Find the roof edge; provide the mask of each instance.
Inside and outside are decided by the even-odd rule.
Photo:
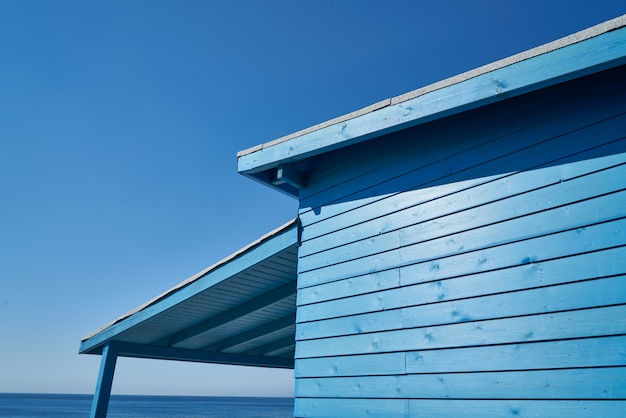
[[[271,231],[239,250],[192,276],[179,283],[175,286],[153,298],[143,304],[83,337],[81,340],[81,353],[92,348],[87,348],[83,349],[82,346],[85,342],[115,325],[120,323],[136,314],[145,310],[184,288],[206,276],[216,270],[275,237],[295,227],[297,228],[298,219],[296,218]]]
[[[301,136],[328,126],[343,122],[380,109],[390,105],[394,99],[388,98],[363,108],[318,124],[281,137],[277,139],[237,152],[237,157],[241,157],[259,150],[265,148],[282,143],[296,137]]]
[[[397,104],[445,87],[459,83],[489,72],[515,64],[519,62],[533,58],[595,37],[611,31],[619,29],[626,26],[626,14],[556,40],[482,66],[432,84],[401,95],[391,99],[391,105]]]
[[[390,99],[386,99],[365,108],[257,146],[241,151],[237,155],[239,172],[267,184],[267,178],[258,174],[279,164],[292,162],[368,139],[374,136],[393,131],[391,124],[401,125],[406,123],[407,118],[403,119],[388,110],[396,108],[398,113],[408,109],[414,113],[409,117],[414,125],[436,118],[422,112],[415,112],[414,103],[424,106],[423,102],[411,102],[424,96],[446,92],[449,88],[456,89],[453,94],[462,95],[466,92],[457,89],[469,83],[475,83],[466,87],[469,93],[461,100],[451,104],[448,110],[455,109],[462,110],[463,106],[472,103],[481,103],[490,98],[506,98],[529,91],[528,86],[539,86],[549,80],[563,81],[564,75],[580,73],[582,69],[595,67],[616,58],[605,54],[601,47],[597,51],[583,51],[591,56],[596,52],[597,63],[585,56],[578,62],[574,62],[576,55],[568,56],[564,53],[559,55],[566,65],[545,74],[544,79],[528,80],[526,85],[519,81],[515,86],[499,85],[499,72],[507,71],[508,67],[538,61],[541,57],[557,51],[567,50],[579,44],[626,27],[626,14],[616,18],[551,42],[412,91]],[[389,120],[384,127],[371,120],[364,121],[374,113],[379,114]],[[474,90],[491,86],[491,91],[480,97]],[[624,58],[623,50],[619,50],[619,58]],[[438,109],[439,117],[447,114]],[[482,85],[478,85],[476,79],[481,79]],[[371,125],[368,129],[363,129],[363,125]],[[349,133],[350,126],[357,127]],[[492,73],[494,78],[485,80]],[[300,140],[307,138],[308,144]],[[443,99],[437,95],[436,100]],[[291,140],[289,146],[284,144]],[[430,104],[426,101],[426,108]]]

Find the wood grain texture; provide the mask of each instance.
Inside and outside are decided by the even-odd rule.
[[[580,339],[470,347],[377,354],[300,359],[296,361],[295,374],[296,378],[305,377],[327,377],[439,373],[529,370],[626,366],[626,357],[623,350],[626,345],[626,335],[600,338],[584,338]]]
[[[418,168],[435,161],[428,154],[438,147],[449,150],[449,157],[466,148],[468,143],[480,144],[516,133],[530,127],[554,123],[558,124],[572,116],[585,118],[588,108],[604,110],[595,114],[601,117],[616,113],[611,107],[615,100],[616,90],[625,91],[622,82],[624,76],[617,69],[611,73],[579,80],[574,88],[567,83],[550,89],[550,94],[534,93],[471,112],[465,113],[393,134],[348,149],[326,154],[322,164],[309,171],[309,184],[300,197],[304,213],[316,206],[333,205],[328,196],[341,196],[340,187],[345,195],[360,191],[356,186],[368,183],[358,180],[365,175],[371,175],[373,185],[387,180],[384,176],[375,174],[390,170],[384,166],[411,165]],[[463,132],[463,140],[459,141],[458,132]],[[412,164],[404,163],[411,158]]]
[[[398,329],[381,332],[298,341],[296,347],[296,359],[300,358],[411,351],[515,343],[620,335],[626,333],[626,305],[605,307],[500,319],[482,320],[406,329]]]
[[[398,399],[326,399],[297,397],[295,400],[294,411],[294,417],[329,417],[333,418],[342,417],[350,418],[373,417],[387,418],[390,417],[404,417],[409,416],[409,401]]]
[[[500,418],[504,417],[523,418],[561,418],[565,417],[580,418],[586,418],[593,416],[608,418],[623,418],[626,407],[626,401],[568,400],[465,400],[445,399],[441,400],[419,399],[414,400],[386,399],[346,399],[312,398],[296,398],[295,405],[295,417],[337,417],[358,418],[366,416],[390,417],[435,418],[463,417],[472,418]]]
[[[389,198],[398,193],[413,189],[422,189],[439,184],[450,184],[460,181],[516,171],[528,171],[546,164],[559,165],[558,160],[570,155],[589,152],[596,146],[624,137],[624,126],[619,123],[626,108],[618,93],[612,92],[610,98],[594,99],[582,107],[577,99],[571,102],[577,107],[575,112],[567,112],[561,104],[551,103],[552,109],[544,111],[548,114],[558,113],[556,117],[552,118],[541,115],[541,106],[534,113],[524,112],[524,125],[520,127],[519,109],[509,109],[504,117],[499,118],[498,110],[491,110],[486,118],[481,114],[473,114],[464,124],[457,121],[435,135],[415,133],[419,141],[411,140],[411,135],[387,143],[387,147],[372,147],[359,153],[359,158],[354,163],[353,172],[358,173],[350,182],[341,183],[341,172],[326,181],[334,187],[317,197],[316,202],[310,206],[305,199],[301,203],[300,219],[305,226],[336,216],[352,209],[349,203],[354,202],[365,205]],[[395,159],[394,145],[405,153],[401,160]],[[623,81],[618,89],[626,90]],[[593,135],[595,141],[589,141],[589,135]],[[578,160],[589,159],[584,157],[579,155]]]
[[[626,201],[626,76],[618,71],[525,96],[368,141],[311,162],[307,188],[301,192],[301,245],[299,249],[295,363],[297,416],[473,416],[504,416],[589,416],[589,412],[607,416],[622,416],[626,385]]]
[[[610,367],[606,368],[566,369],[556,370],[496,372],[428,374],[414,374],[410,375],[322,378],[301,378],[296,381],[298,396],[309,397],[330,397],[333,393],[337,397],[360,398],[385,398],[474,399],[481,398],[488,394],[490,399],[626,399],[626,367]]]
[[[431,221],[460,212],[496,204],[501,200],[508,202],[524,199],[529,200],[576,184],[585,186],[590,182],[610,182],[597,171],[607,170],[626,161],[626,154],[619,154],[614,156],[594,159],[563,166],[556,166],[528,172],[520,172],[502,176],[495,176],[417,190],[410,190],[402,194],[334,218],[325,225],[318,224],[313,228],[304,228],[300,256],[303,258],[321,251],[327,251],[340,246],[373,237],[420,223]],[[325,226],[330,230],[319,237],[306,238],[313,232],[323,233]],[[579,198],[589,195],[593,195],[593,191],[581,190]]]
[[[434,286],[433,301],[419,303],[403,295],[398,302],[400,308],[378,309],[374,312],[369,312],[297,324],[296,339],[300,340],[380,331],[403,327],[414,327],[481,320],[530,314],[535,314],[626,303],[626,274],[619,276],[551,286],[484,295],[472,296],[444,301],[438,301],[443,286]],[[329,318],[338,310],[320,311],[320,317],[327,313]],[[335,305],[355,306],[344,301]],[[471,288],[469,292],[483,291],[482,289]],[[373,309],[369,306],[363,306],[357,303],[362,309]]]
[[[445,400],[441,401],[433,400],[409,400],[409,406],[410,410],[409,417],[426,417],[431,418],[457,416],[461,416],[469,418],[494,418],[509,417],[560,418],[564,417],[583,418],[594,416],[606,418],[614,418],[623,417],[623,413],[626,408],[626,401],[562,400],[544,400],[540,401],[524,400],[506,400],[502,401],[486,400]]]
[[[605,248],[626,244],[625,222],[623,218],[599,224],[591,223],[585,218],[576,220],[568,215],[568,211],[577,209],[565,207],[556,210],[546,216],[533,216],[528,223],[517,220],[511,222],[492,225],[425,242],[421,242],[384,252],[298,274],[298,288],[301,288],[351,278],[379,271],[401,267],[401,282],[407,273],[406,269],[412,265],[429,263],[427,269],[434,273],[453,265],[446,273],[451,274],[453,270],[461,270],[461,266],[454,263],[458,257],[470,258],[476,272],[489,269],[492,265],[509,266],[524,264],[538,260],[561,257],[584,252],[597,248]],[[585,213],[591,216],[601,215],[605,209],[613,213],[608,218],[620,215],[624,210],[622,199],[620,195],[617,199],[619,206],[606,207],[599,201],[587,203],[580,208]],[[504,252],[497,249],[503,246],[509,246]],[[436,279],[436,274],[428,276],[431,280]],[[494,251],[500,258],[493,255]],[[613,203],[615,199],[608,199]]]
[[[503,197],[501,193],[493,197],[492,190],[499,190],[498,185],[482,190],[473,190],[472,194],[485,199],[480,204],[472,202],[470,196],[454,196],[439,203],[437,208],[427,204],[403,213],[393,213],[394,227],[389,222],[384,226],[390,230],[381,233],[379,225],[361,224],[359,228],[368,238],[355,240],[356,233],[342,230],[341,234],[330,236],[302,245],[299,270],[303,272],[328,265],[333,262],[346,261],[401,246],[428,241],[441,237],[519,218],[516,222],[530,223],[534,219],[541,219],[543,212],[567,206],[570,211],[578,204],[587,205],[586,200],[595,198],[622,188],[621,179],[626,177],[626,164],[566,181],[557,180],[548,186],[508,197]],[[626,215],[626,209],[621,209],[619,203],[626,203],[626,197],[622,194],[614,197],[618,207],[613,209],[612,216]],[[603,202],[604,207],[596,208],[597,215],[586,218],[601,220],[603,212],[609,210],[612,202]],[[567,212],[572,218],[577,214]],[[316,252],[307,254],[307,250]]]
[[[301,289],[299,293],[299,304],[302,315],[315,309],[324,309],[325,303],[346,298],[351,298],[350,302],[369,304],[366,300],[383,296],[387,302],[403,298],[411,300],[414,304],[440,301],[543,286],[626,273],[626,247],[617,247],[606,249],[597,249],[593,252],[575,253],[561,258],[536,259],[514,265],[492,263],[490,270],[477,271],[472,265],[475,260],[475,254],[454,257],[455,262],[464,264],[465,270],[457,269],[451,275],[441,271],[442,267],[431,268],[423,263],[399,269],[391,270]],[[496,248],[503,252],[508,249],[505,245]],[[494,251],[490,253],[497,260],[498,254]],[[402,275],[402,283],[397,279],[400,271]],[[355,314],[367,311],[362,310],[351,312]],[[482,264],[486,264],[490,260],[485,258]],[[386,304],[385,308],[390,309],[392,305]]]

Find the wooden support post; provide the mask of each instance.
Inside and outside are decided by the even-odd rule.
[[[117,358],[117,349],[113,343],[107,343],[103,349],[101,362],[96,389],[93,400],[91,414],[91,418],[105,418],[107,413],[112,385]]]

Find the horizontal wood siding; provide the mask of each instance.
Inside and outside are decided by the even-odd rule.
[[[407,416],[413,418],[448,417],[478,418],[527,417],[535,418],[588,417],[623,417],[625,405],[624,401],[548,400],[457,400],[452,399],[438,400],[401,400],[379,399],[358,399],[296,398],[294,406],[298,417],[342,417],[346,418]]]
[[[309,183],[301,195],[302,237],[299,251],[295,365],[296,387],[296,416],[528,417],[593,416],[622,417],[626,408],[626,84],[622,68],[374,140],[337,152],[311,163]]]

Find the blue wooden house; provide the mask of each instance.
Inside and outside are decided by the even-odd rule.
[[[93,415],[104,412],[117,355],[295,368],[295,417],[453,417],[552,417],[626,417],[626,15],[574,35],[240,153],[238,159],[239,172],[300,200],[298,219],[82,340],[80,352],[104,354]]]

